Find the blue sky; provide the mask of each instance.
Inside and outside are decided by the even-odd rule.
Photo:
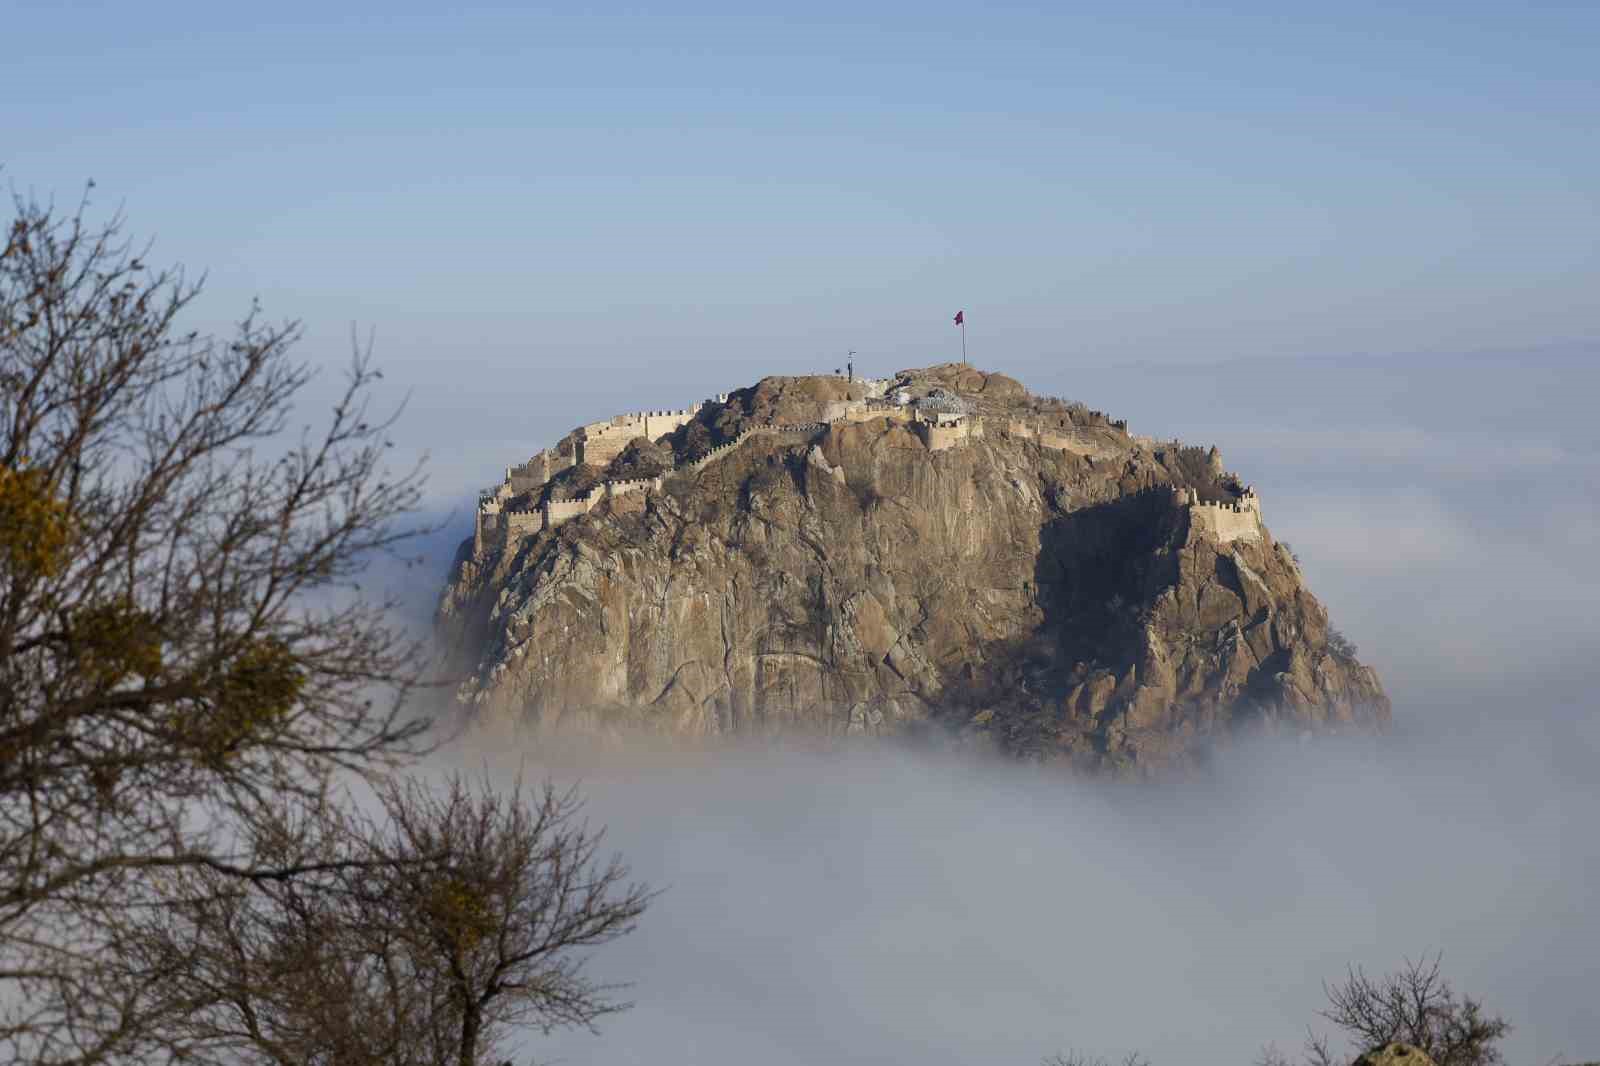
[[[886,369],[952,355],[951,313],[965,306],[978,362],[1048,359],[1069,365],[1381,351],[1444,351],[1569,341],[1600,335],[1600,139],[1592,136],[1600,89],[1591,69],[1600,21],[1595,5],[1266,5],[1211,10],[1185,4],[592,6],[581,12],[525,5],[78,3],[10,2],[0,93],[8,102],[0,164],[13,187],[68,199],[92,176],[99,206],[124,205],[133,232],[158,237],[158,257],[210,271],[206,313],[223,321],[259,294],[269,313],[306,320],[311,355],[338,351],[352,323],[376,330],[382,355],[424,387],[458,378],[461,367],[538,369],[558,381],[572,365],[630,374],[647,363],[696,380],[730,364],[789,370],[833,364],[847,347]]]

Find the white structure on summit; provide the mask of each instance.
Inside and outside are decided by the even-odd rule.
[[[480,494],[474,533],[474,554],[478,556],[556,527],[608,501],[613,508],[643,508],[646,495],[660,490],[666,478],[701,471],[754,436],[797,437],[807,441],[833,426],[882,419],[908,424],[931,454],[959,447],[992,433],[1095,459],[1107,456],[1106,445],[1062,419],[984,418],[971,413],[969,402],[939,387],[914,400],[905,388],[888,391],[895,379],[866,380],[867,397],[824,404],[820,422],[747,426],[737,437],[659,476],[604,481],[575,496],[548,495],[534,506],[512,507],[517,499],[536,496],[557,474],[579,465],[606,466],[639,437],[655,442],[691,422],[702,409],[726,405],[730,394],[722,392],[695,408],[635,412],[576,427],[556,448],[542,450],[520,465],[507,467],[504,482]],[[1189,509],[1192,527],[1223,542],[1261,539],[1260,502],[1248,486],[1236,502],[1216,503],[1202,501],[1195,489],[1171,489],[1173,505]],[[1125,432],[1125,423],[1109,423]]]

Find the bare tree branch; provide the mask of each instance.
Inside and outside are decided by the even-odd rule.
[[[164,1023],[195,1008],[194,991],[176,992],[180,959],[143,957],[129,940],[130,918],[162,907],[174,891],[201,888],[226,901],[238,884],[281,882],[336,873],[259,850],[251,825],[287,800],[317,807],[336,773],[376,774],[422,751],[425,725],[407,702],[422,682],[422,650],[389,620],[388,605],[351,595],[351,583],[374,552],[399,550],[419,531],[407,525],[422,487],[418,470],[388,471],[388,421],[367,414],[376,371],[368,348],[354,351],[343,392],[323,427],[286,439],[294,403],[311,373],[288,355],[301,333],[295,324],[267,325],[253,308],[227,340],[185,332],[178,323],[200,290],[177,270],[154,271],[121,235],[121,219],[96,227],[86,220],[86,202],[69,216],[18,198],[0,253],[0,1057],[43,1063],[95,1063],[116,1055],[146,1060],[185,1053]]]
[[[471,1066],[497,1061],[496,1052],[513,1029],[587,1025],[628,1005],[613,998],[618,989],[584,976],[587,952],[629,932],[652,896],[644,886],[631,883],[618,859],[599,856],[600,835],[582,824],[577,797],[547,787],[528,797],[519,786],[498,794],[486,780],[474,786],[457,776],[436,792],[417,782],[385,782],[377,791],[382,817],[370,821],[327,806],[312,824],[289,818],[272,834],[323,875],[263,885],[247,895],[221,893],[215,873],[200,871],[192,905],[162,914],[149,928],[158,961],[185,960],[187,999],[212,1003],[191,1015],[186,1027],[190,1044],[224,1061],[295,1066],[320,1062]]]
[[[1497,1066],[1504,1061],[1496,1044],[1512,1029],[1503,1018],[1486,1014],[1481,1003],[1469,997],[1458,998],[1441,972],[1441,953],[1405,960],[1401,970],[1373,979],[1359,967],[1348,968],[1345,981],[1324,986],[1330,1005],[1320,1014],[1344,1032],[1360,1055],[1396,1041],[1412,1045],[1427,1053],[1437,1066]],[[1315,1066],[1332,1066],[1335,1061],[1326,1039],[1312,1034],[1308,1041],[1308,1060]]]

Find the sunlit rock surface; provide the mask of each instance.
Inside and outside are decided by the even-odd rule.
[[[542,476],[485,495],[476,536],[463,546],[439,611],[440,630],[467,677],[458,695],[469,714],[624,735],[638,728],[678,734],[909,734],[946,737],[1019,755],[1129,771],[1191,760],[1243,727],[1319,731],[1381,728],[1391,709],[1378,679],[1334,633],[1291,556],[1260,521],[1263,505],[1211,450],[1134,436],[1099,412],[1029,395],[1014,379],[947,364],[868,383],[837,378],[774,378],[707,403],[665,435],[631,442],[603,467],[540,459]]]

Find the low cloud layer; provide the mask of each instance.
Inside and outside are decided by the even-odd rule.
[[[1558,739],[1576,759],[1553,761],[1543,721],[1523,718],[1519,727],[1458,738],[1252,746],[1234,753],[1209,776],[1145,788],[1090,785],[1011,765],[977,765],[880,749],[812,757],[752,751],[526,765],[527,772],[582,779],[592,813],[641,876],[668,889],[636,934],[596,958],[597,974],[635,982],[636,1010],[606,1023],[602,1035],[564,1034],[526,1044],[545,1061],[629,1063],[1033,1063],[1053,1049],[1142,1049],[1158,1063],[1246,1063],[1265,1041],[1296,1047],[1322,1001],[1321,982],[1355,963],[1380,971],[1427,950],[1443,949],[1451,978],[1519,1023],[1514,1061],[1539,1062],[1600,1047],[1600,1023],[1591,1014],[1596,967],[1589,887],[1600,882],[1600,849],[1586,814],[1600,808],[1600,787],[1586,770],[1600,754],[1600,737],[1568,731]]]
[[[1056,1049],[1144,1050],[1157,1065],[1247,1063],[1268,1040],[1295,1049],[1322,1002],[1322,984],[1355,963],[1380,972],[1424,951],[1443,950],[1447,975],[1518,1025],[1507,1046],[1513,1063],[1600,1056],[1600,925],[1589,898],[1600,879],[1600,773],[1600,641],[1591,618],[1600,587],[1591,565],[1600,536],[1596,430],[1579,395],[1596,375],[1568,352],[1530,355],[1135,368],[1089,372],[1007,365],[1037,391],[1065,394],[1132,419],[1135,430],[1221,444],[1228,464],[1262,489],[1269,526],[1299,553],[1310,584],[1395,696],[1396,732],[1378,741],[1270,742],[1235,749],[1207,775],[1142,788],[1085,783],[1014,765],[977,764],[875,746],[827,757],[768,751],[580,756],[497,744],[456,753],[463,763],[582,781],[592,810],[640,876],[667,889],[638,932],[595,959],[600,976],[634,983],[635,1009],[590,1034],[558,1034],[526,1044],[543,1061],[626,1063],[1032,1063]],[[469,516],[428,549],[439,574]]]

